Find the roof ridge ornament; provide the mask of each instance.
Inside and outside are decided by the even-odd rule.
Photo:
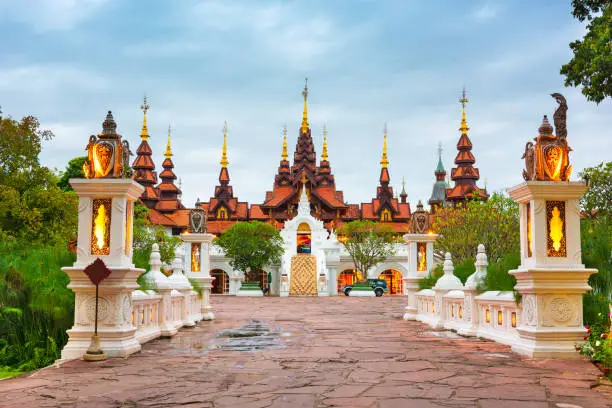
[[[386,121],[384,127],[383,148],[382,155],[380,163],[382,166],[382,168],[387,168],[389,161],[387,155],[387,124]]]
[[[168,128],[168,134],[166,150],[164,154],[164,156],[168,159],[173,156],[173,154],[171,148],[171,126],[169,123]]]
[[[310,203],[306,192],[306,188],[305,184],[303,184],[300,198],[298,206],[298,215],[310,215]]]
[[[227,125],[227,121],[224,121],[223,134],[223,138],[222,157],[220,163],[222,167],[223,168],[227,168],[227,166],[229,162],[227,156],[227,132],[228,128]]]
[[[469,102],[469,100],[466,95],[466,89],[464,85],[462,93],[462,97],[458,100],[460,104],[461,102],[462,108],[462,113],[461,126],[459,130],[463,133],[461,134],[466,134],[469,129],[467,125],[465,109],[465,105]]]
[[[309,130],[308,115],[307,108],[308,88],[307,84],[308,80],[307,76],[305,79],[305,84],[303,92],[302,90],[302,95],[304,100],[303,117],[301,126],[300,131],[301,133],[305,133]]]
[[[147,97],[145,93],[143,100],[143,104],[141,104],[140,108],[143,112],[143,122],[140,136],[142,140],[142,141],[146,141],[150,136],[148,133],[147,120],[147,112],[150,108],[150,106],[147,102]]]

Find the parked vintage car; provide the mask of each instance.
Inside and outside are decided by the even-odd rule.
[[[389,292],[386,281],[382,279],[368,279],[367,282],[371,287],[377,297],[383,296],[383,293]],[[342,292],[348,297],[351,290],[352,290],[354,285],[347,285],[342,288]]]

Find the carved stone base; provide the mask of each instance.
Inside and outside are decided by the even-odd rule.
[[[523,327],[518,327],[520,339],[512,345],[512,350],[518,353],[533,358],[549,359],[553,358],[562,359],[580,359],[583,357],[576,351],[575,346],[584,342],[584,337],[587,331],[583,328],[555,328],[543,329]]]
[[[132,354],[141,351],[141,346],[135,336],[135,327],[130,330],[121,331],[113,330],[97,330],[100,337],[100,347],[108,357],[127,357]],[[69,338],[68,342],[61,352],[61,361],[79,359],[86,353],[90,346],[93,330],[86,330],[72,329],[67,331]]]
[[[212,283],[215,278],[210,276],[201,277],[195,278],[200,283],[202,290],[202,307],[201,305],[202,320],[207,321],[214,320],[215,318],[210,302]]]

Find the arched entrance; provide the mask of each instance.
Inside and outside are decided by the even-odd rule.
[[[358,272],[354,269],[346,269],[341,272],[338,276],[337,282],[338,293],[342,293],[342,288],[347,285],[352,285],[360,278]]]
[[[311,242],[312,236],[310,227],[307,223],[303,222],[298,226],[296,239],[297,245],[296,249],[298,254],[311,254]]]
[[[404,291],[403,286],[403,277],[401,273],[397,270],[393,269],[383,271],[379,276],[378,279],[384,279],[387,283],[388,288],[391,295],[398,294],[403,294]]]
[[[211,294],[229,294],[229,275],[224,271],[220,269],[214,269],[210,271],[210,275],[215,278],[212,283]]]
[[[259,284],[259,285],[262,290],[266,287],[268,286],[268,274],[266,271],[262,270],[252,270],[251,272],[247,273],[245,278],[246,282]]]

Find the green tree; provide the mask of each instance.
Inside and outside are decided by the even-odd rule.
[[[394,231],[390,225],[366,220],[356,220],[344,224],[338,229],[338,233],[340,240],[351,257],[355,267],[361,274],[359,275],[361,284],[367,281],[367,271],[379,263],[384,261],[387,257],[395,254],[395,248],[394,246],[397,242]]]
[[[574,54],[573,58],[566,64],[562,66],[560,73],[566,77],[564,86],[582,86],[582,92],[589,101],[600,102],[605,98],[612,96],[612,2],[608,0],[572,0],[573,16],[583,23],[587,19],[587,32],[582,41],[576,40],[569,45]]]
[[[213,244],[223,249],[225,255],[229,260],[230,265],[237,270],[247,274],[251,271],[260,270],[267,265],[280,263],[283,252],[283,240],[277,230],[272,225],[258,221],[253,221],[249,222],[239,222],[233,225],[222,233],[219,237],[215,238]]]
[[[158,243],[160,250],[161,261],[166,264],[171,264],[175,256],[175,249],[183,242],[179,237],[168,235],[165,228],[160,225],[152,225],[149,219],[149,209],[138,201],[134,208],[133,261],[136,267],[148,270],[153,243]]]
[[[580,202],[584,216],[610,216],[610,211],[612,211],[612,162],[602,163],[593,167],[586,168],[578,175],[587,183],[588,188]]]
[[[433,246],[438,254],[451,253],[455,264],[460,264],[465,260],[474,258],[478,244],[484,243],[490,263],[498,263],[506,253],[519,253],[519,217],[518,204],[508,196],[499,193],[495,193],[486,201],[473,200],[467,201],[464,206],[440,208],[434,217],[432,228],[439,236]]]
[[[8,117],[0,117],[0,240],[7,240],[19,242],[26,246],[41,243],[51,245],[68,242],[76,233],[77,211],[77,196],[73,193],[65,193],[57,186],[58,178],[49,168],[40,165],[38,157],[42,147],[42,143],[51,139],[54,135],[49,131],[40,129],[38,120],[32,116],[26,116],[20,122]]]
[[[64,192],[73,191],[73,189],[69,182],[69,179],[74,178],[85,178],[83,170],[83,165],[87,160],[87,156],[80,156],[70,160],[65,170],[60,173],[60,179],[58,185]]]

